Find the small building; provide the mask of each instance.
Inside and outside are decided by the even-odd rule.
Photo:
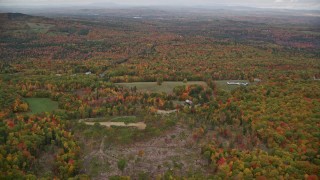
[[[185,104],[190,105],[194,104],[193,103],[192,101],[187,99],[185,102]]]
[[[90,75],[92,73],[89,71],[84,74],[86,75]]]

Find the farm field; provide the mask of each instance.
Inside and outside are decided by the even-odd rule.
[[[202,81],[188,81],[187,83],[181,82],[168,81],[164,81],[161,85],[157,85],[157,82],[142,82],[124,83],[116,83],[114,84],[119,85],[127,88],[131,88],[136,87],[138,91],[145,92],[156,93],[160,93],[165,92],[163,93],[171,94],[173,93],[173,89],[178,86],[181,86],[186,85],[184,86],[191,85],[200,85],[204,87],[208,87],[207,86],[206,82]]]
[[[47,98],[25,98],[25,100],[29,105],[29,107],[31,111],[30,113],[33,114],[45,112],[53,112],[53,111],[58,109],[58,102],[52,101],[51,99]]]
[[[28,23],[26,24],[30,27],[31,31],[39,33],[46,33],[48,32],[50,28],[54,27],[55,26],[50,24],[36,23]]]

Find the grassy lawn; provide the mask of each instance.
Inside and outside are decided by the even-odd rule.
[[[245,82],[250,84],[247,86],[253,85],[246,80],[222,80],[220,81],[215,81],[217,85],[218,88],[221,89],[225,90],[226,91],[231,91],[239,87],[241,86],[239,85],[228,85],[227,82]]]
[[[49,24],[37,23],[27,23],[28,27],[29,26],[32,31],[39,33],[44,33],[48,32],[48,31],[50,28],[56,26],[54,25]]]
[[[207,87],[207,84],[205,82],[201,81],[190,81],[186,83],[184,83],[181,81],[165,81],[161,84],[163,85],[157,85],[157,83],[155,82],[142,82],[124,83],[116,83],[116,84],[127,88],[131,88],[135,86],[136,86],[137,90],[143,92],[159,93],[164,92],[169,94],[174,92],[173,91],[174,87],[185,85],[191,85],[195,84],[202,85],[206,87]]]
[[[120,116],[118,117],[113,117],[111,120],[111,122],[124,122],[125,124],[129,123],[133,123],[137,121],[137,117],[135,116]]]
[[[52,101],[51,99],[47,98],[25,98],[26,101],[29,105],[29,109],[30,107],[31,111],[30,113],[34,114],[36,113],[47,112],[51,112],[58,109],[58,102]]]

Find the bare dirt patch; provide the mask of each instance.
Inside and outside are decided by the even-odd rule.
[[[166,115],[177,112],[177,110],[166,110],[168,111],[164,110],[157,110],[157,114]]]
[[[169,131],[167,133],[156,138],[153,138],[144,142],[138,142],[130,145],[122,146],[118,145],[116,146],[104,147],[104,139],[102,141],[99,149],[93,151],[84,158],[85,166],[85,171],[90,169],[90,164],[99,162],[102,165],[106,167],[95,173],[92,178],[95,179],[107,179],[111,176],[118,175],[131,176],[133,179],[138,177],[138,173],[147,173],[151,178],[155,178],[157,175],[162,174],[169,170],[182,175],[191,172],[204,172],[206,168],[202,168],[208,163],[201,156],[200,151],[201,151],[200,147],[196,144],[192,137],[191,131],[183,125],[178,125]],[[119,170],[117,164],[120,159],[125,159],[127,163],[123,172]]]
[[[108,127],[115,126],[131,127],[135,127],[141,130],[145,129],[146,128],[146,124],[142,122],[132,123],[125,124],[124,122],[85,122],[85,124],[90,125],[94,125],[95,123],[99,123],[100,125]]]

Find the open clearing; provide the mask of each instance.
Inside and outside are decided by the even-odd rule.
[[[129,123],[133,123],[137,121],[137,117],[135,116],[116,116],[118,117],[114,117],[109,121],[114,122],[120,122]]]
[[[207,84],[203,81],[190,81],[186,83],[184,83],[181,81],[165,81],[161,84],[163,85],[157,85],[157,83],[155,82],[142,82],[124,83],[116,83],[116,84],[127,88],[131,88],[136,87],[138,91],[144,92],[159,93],[164,92],[170,94],[174,93],[173,92],[173,89],[178,86],[189,85],[195,85],[193,84],[201,85],[205,87],[207,87]]]
[[[176,108],[175,110],[157,110],[157,113],[162,115],[166,115],[177,112]]]
[[[85,124],[90,125],[94,125],[95,123],[99,123],[100,125],[108,127],[115,126],[130,127],[135,127],[141,130],[144,130],[146,128],[146,124],[142,122],[134,123],[130,123],[126,124],[123,122],[85,122]]]
[[[52,101],[51,99],[47,98],[25,98],[25,100],[29,105],[29,109],[30,107],[31,111],[30,113],[34,114],[36,113],[47,112],[51,112],[58,109],[58,102]]]
[[[181,124],[164,134],[158,137],[128,145],[105,146],[104,144],[105,140],[103,138],[99,148],[91,152],[84,157],[84,172],[91,174],[92,166],[99,167],[99,171],[97,171],[92,179],[107,179],[111,176],[122,174],[123,175],[129,175],[134,179],[138,179],[139,174],[147,173],[150,179],[156,179],[157,174],[162,174],[170,169],[180,175],[184,175],[191,172],[200,172],[205,173],[206,169],[202,167],[208,164],[201,156],[201,148],[197,146],[194,140],[193,140],[191,131],[184,125]],[[118,169],[117,164],[120,159],[125,159],[127,164],[123,172]]]
[[[124,122],[125,124],[138,122],[139,118],[138,120],[137,116],[109,116],[111,117],[105,116],[107,117],[103,117],[91,118],[79,119],[79,122]]]
[[[135,116],[118,116],[110,119],[106,118],[94,118],[80,119],[79,122],[83,122],[88,125],[93,125],[96,123],[98,123],[103,126],[109,127],[113,126],[130,127],[135,127],[140,130],[144,130],[146,128],[146,124],[143,122],[135,122],[137,121],[137,117]]]
[[[242,86],[243,85],[239,86],[241,85],[228,85],[227,82],[234,82],[249,83],[248,87],[249,86],[253,84],[248,82],[250,81],[244,80],[221,80],[219,81],[215,81],[217,85],[218,88],[221,89],[225,90],[226,91],[231,91]],[[244,87],[246,87],[245,85]]]
[[[27,24],[30,28],[32,31],[40,33],[47,33],[50,28],[56,26],[51,24],[35,23],[27,23]]]

